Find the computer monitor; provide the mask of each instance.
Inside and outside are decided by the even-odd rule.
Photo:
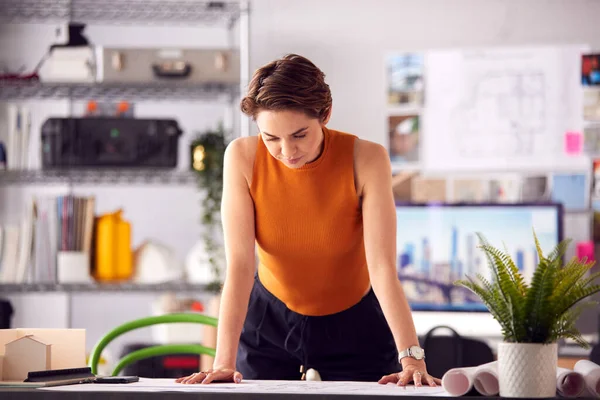
[[[396,204],[397,230],[397,273],[413,311],[488,311],[479,299],[467,289],[454,285],[455,281],[469,276],[473,278],[479,273],[489,279],[491,275],[486,256],[482,249],[476,233],[481,233],[491,245],[509,253],[527,280],[531,279],[538,261],[533,234],[534,228],[544,254],[550,252],[562,239],[562,204]]]

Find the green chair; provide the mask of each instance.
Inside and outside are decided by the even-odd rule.
[[[123,324],[110,331],[97,342],[93,349],[89,359],[88,364],[93,374],[97,374],[97,368],[100,357],[103,350],[112,340],[121,335],[132,330],[158,324],[167,323],[197,323],[217,327],[217,318],[195,313],[175,313],[157,316],[147,317],[131,321]],[[166,345],[159,345],[145,348],[132,352],[121,358],[112,371],[112,376],[117,376],[128,364],[151,357],[165,355],[191,353],[193,354],[215,356],[215,349],[196,344],[168,344]]]

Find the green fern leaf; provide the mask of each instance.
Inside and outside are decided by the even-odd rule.
[[[535,232],[535,230],[533,230],[534,241],[538,256],[538,260],[540,260],[540,261],[545,258],[545,257],[541,248],[539,241]]]
[[[562,257],[566,252],[572,241],[571,239],[565,239],[556,245],[552,251],[548,254],[546,258],[550,260],[556,260],[562,258]]]
[[[587,286],[598,278],[600,277],[600,272],[597,272],[592,274],[587,278],[582,280],[580,283],[583,287]],[[593,261],[592,263],[586,264],[590,266],[586,267],[589,269],[594,265]]]
[[[532,280],[532,284],[525,301],[525,310],[527,317],[528,338],[530,342],[544,343],[552,323],[551,318],[555,318],[552,312],[549,300],[554,284],[554,276],[556,272],[556,264],[550,262],[546,259],[541,259],[535,272]]]
[[[501,326],[501,328],[505,331],[511,332],[510,327],[506,323],[506,317],[502,318],[502,313],[500,309],[502,305],[495,300],[491,292],[488,292],[483,288],[467,276],[468,280],[459,280],[454,283],[455,285],[464,287],[472,292],[477,295],[488,309],[492,315],[498,322]]]
[[[522,333],[521,331],[523,327],[522,323],[517,323],[515,327],[514,317],[510,309],[511,307],[510,303],[504,301],[503,297],[501,295],[500,290],[497,284],[493,284],[480,274],[476,274],[477,278],[487,292],[491,295],[488,301],[494,303],[495,305],[497,315],[493,317],[500,323],[501,327],[506,327],[506,332],[503,332],[503,336],[508,336],[516,338]]]
[[[555,309],[556,315],[562,315],[582,300],[599,292],[600,292],[600,285],[589,285],[584,287],[577,283],[574,288],[560,301],[558,303]]]
[[[591,267],[591,265],[585,264],[580,263],[577,257],[573,257],[565,266],[558,271],[556,277],[559,284],[557,287],[557,291],[563,293],[568,291],[568,289],[584,276]]]
[[[506,260],[509,257],[494,247],[489,245],[482,245],[481,247],[490,257],[498,277],[498,282],[506,298],[510,298],[511,302],[515,305],[517,300],[521,297],[521,292],[518,287],[518,285],[511,275]]]
[[[488,266],[491,271],[495,282],[500,282],[499,272],[497,269],[491,254],[484,250],[484,254],[488,261]],[[481,244],[479,247],[481,248],[484,246],[492,247],[491,246],[485,237],[481,233],[477,232],[476,234]],[[500,286],[500,290],[504,301],[506,301],[507,295]]]

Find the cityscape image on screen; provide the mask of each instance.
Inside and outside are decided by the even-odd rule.
[[[549,252],[561,241],[560,231],[562,214],[559,206],[554,204],[542,205],[448,205],[396,205],[397,229],[397,273],[413,311],[486,311],[485,307],[476,296],[466,289],[454,285],[454,281],[468,277],[475,279],[477,273],[491,280],[491,273],[485,253],[478,247],[480,243],[476,233],[481,233],[491,245],[509,254],[529,283],[538,261],[533,235],[534,228],[544,254]]]

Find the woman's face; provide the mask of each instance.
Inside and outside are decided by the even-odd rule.
[[[299,168],[317,159],[321,153],[324,135],[322,129],[324,124],[320,120],[308,117],[305,113],[297,111],[275,111],[263,110],[257,114],[256,121],[263,140],[270,154],[290,168]]]

